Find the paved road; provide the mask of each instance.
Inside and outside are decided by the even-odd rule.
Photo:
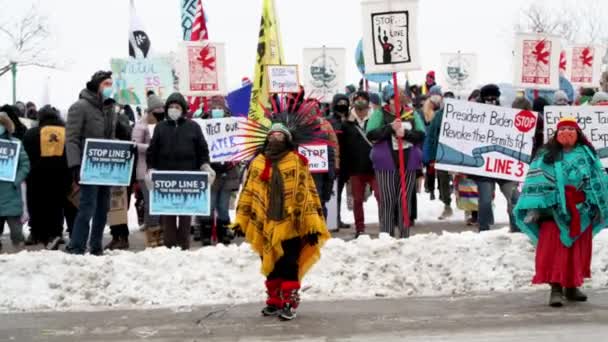
[[[608,341],[608,290],[591,293],[591,303],[573,304],[561,309],[553,309],[545,306],[547,291],[518,294],[509,294],[454,298],[417,298],[397,300],[354,301],[325,303],[302,303],[297,320],[290,322],[281,322],[274,318],[259,317],[260,304],[190,308],[172,310],[116,311],[85,313],[29,313],[0,315],[0,341],[48,341],[52,342],[91,341],[150,341],[157,342],[190,341],[291,341],[338,341],[342,342],[371,341],[475,341],[494,342],[501,341]]]

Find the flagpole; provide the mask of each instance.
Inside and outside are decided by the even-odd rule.
[[[410,221],[407,203],[408,198],[407,197],[406,179],[405,170],[404,149],[403,138],[398,136],[397,137],[398,142],[399,164],[401,196],[402,216],[403,216],[404,228],[409,230]],[[399,90],[397,80],[397,73],[393,71],[394,103],[395,101],[395,116],[397,121],[398,119],[401,124],[401,115],[402,107],[400,101]]]

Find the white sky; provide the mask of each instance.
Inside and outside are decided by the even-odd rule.
[[[61,70],[30,68],[20,70],[18,77],[18,100],[39,102],[42,98],[46,80],[50,78],[50,99],[55,106],[65,109],[75,100],[85,83],[97,69],[110,69],[109,59],[128,56],[127,34],[129,25],[129,0],[7,0],[0,18],[6,20],[7,14],[17,16],[34,3],[38,3],[42,12],[49,16],[53,38],[49,45],[56,50],[57,57],[66,66]],[[512,49],[514,32],[513,28],[521,9],[533,1],[529,0],[420,0],[419,35],[423,71],[410,74],[410,79],[418,83],[422,81],[425,71],[439,68],[441,52],[473,52],[478,54],[479,83],[512,81]],[[347,83],[357,83],[360,77],[354,62],[354,50],[361,35],[361,13],[359,0],[276,0],[281,27],[286,61],[291,64],[301,64],[303,47],[343,47],[347,49]],[[211,41],[226,42],[227,54],[227,75],[229,90],[238,87],[243,76],[252,78],[257,44],[262,0],[202,0],[209,20],[208,25]],[[158,53],[174,51],[181,37],[179,0],[135,0],[138,14],[151,38],[153,52]],[[11,78],[9,73],[0,79],[0,104],[11,101]]]

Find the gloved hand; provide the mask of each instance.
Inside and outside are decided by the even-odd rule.
[[[216,173],[211,167],[209,163],[206,163],[201,166],[201,171],[209,173],[209,186],[212,186],[214,182],[216,177]]]
[[[318,244],[318,241],[319,233],[315,233],[313,234],[309,234],[304,237],[304,241],[311,246],[314,246]]]
[[[78,184],[80,183],[80,165],[76,165],[78,166],[74,166],[70,169],[73,179],[73,181]]]
[[[154,185],[152,181],[152,171],[156,171],[153,169],[149,169],[146,174],[144,180],[145,183],[148,191],[152,191],[154,187]]]

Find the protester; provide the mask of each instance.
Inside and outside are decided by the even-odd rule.
[[[436,86],[436,76],[435,71],[430,70],[426,75],[426,79],[421,92],[422,95],[428,95],[432,87]]]
[[[372,92],[370,94],[369,92],[370,104],[370,112],[374,112],[376,110],[381,110],[382,108],[382,101],[379,94]]]
[[[424,123],[406,106],[406,98],[402,96],[400,115],[395,115],[394,91],[392,87],[386,86],[383,99],[386,103],[382,111],[375,111],[367,124],[367,137],[373,144],[371,155],[380,192],[380,227],[382,232],[394,235],[394,228],[397,224],[402,238],[409,237],[410,227],[405,225],[402,206],[402,191],[406,191],[407,201],[407,209],[410,216],[410,226],[414,223],[416,196],[415,188],[416,176],[416,170],[420,168],[422,158],[421,153],[414,145],[421,145],[424,140]],[[405,187],[401,183],[399,159],[399,147],[397,142],[398,138],[403,138],[403,149],[402,153],[405,164]]]
[[[345,151],[349,148],[346,145],[343,134],[343,124],[350,112],[350,101],[348,96],[343,94],[336,94],[332,100],[331,115],[329,120],[337,137],[339,147],[340,151]],[[349,179],[348,168],[343,166],[344,158],[340,158],[336,166],[338,170],[337,177],[337,206],[341,209],[342,197],[342,193]],[[341,217],[341,210],[338,209],[338,229],[346,228],[350,228],[350,226],[342,222]]]
[[[325,172],[314,173],[312,176],[320,199],[324,217],[327,219],[328,212],[327,208],[327,204],[330,200],[333,192],[333,187],[336,177],[336,165],[341,162],[338,155],[339,147],[337,144],[337,138],[332,126],[323,116],[319,114],[320,110],[319,103],[315,100],[310,99],[305,102],[311,106],[311,113],[316,119],[314,120],[319,132],[319,138],[328,142],[327,147],[327,171]]]
[[[14,127],[14,132],[12,136],[22,141],[27,129],[27,127],[21,122],[20,117],[20,110],[15,106],[5,105],[0,108],[0,112],[6,113],[12,122]]]
[[[5,223],[8,224],[10,231],[10,237],[13,247],[18,250],[23,248],[25,239],[23,234],[22,227],[25,218],[28,214],[24,210],[22,196],[22,183],[25,181],[30,169],[30,163],[25,149],[20,148],[15,181],[0,181],[0,237],[3,234]],[[0,139],[14,141],[20,141],[12,135],[15,131],[15,125],[6,112],[0,112]],[[0,241],[0,250],[2,249],[2,245]]]
[[[78,101],[69,108],[66,129],[67,136],[66,143],[66,149],[68,165],[72,171],[73,178],[79,183],[82,157],[86,139],[114,139],[116,126],[116,114],[112,106],[104,106],[104,102],[112,97],[112,72],[99,71],[94,74],[81,92]],[[103,255],[102,245],[103,233],[106,224],[110,198],[110,186],[80,185],[80,194],[79,209],[75,220],[70,242],[66,249],[67,252],[74,254],[84,254],[86,250],[90,232],[89,250],[92,255]],[[92,227],[88,224],[92,221]]]
[[[375,177],[373,165],[370,156],[372,145],[366,135],[366,131],[370,116],[370,97],[367,92],[359,91],[354,95],[354,107],[349,117],[342,125],[344,143],[346,147],[342,153],[342,167],[347,169],[350,176],[350,181],[352,185],[352,192],[354,200],[354,213],[355,219],[356,237],[365,232],[365,221],[363,205],[366,189],[367,186],[371,187],[377,202],[380,203],[378,186]]]
[[[32,102],[31,101],[26,103],[26,110],[25,117],[31,120],[37,121],[38,119],[38,113],[36,105]]]
[[[562,90],[555,91],[553,105],[558,106],[568,106],[570,102],[570,101],[567,94]]]
[[[143,195],[144,207],[144,223],[145,241],[146,247],[157,247],[163,245],[163,235],[159,216],[154,215],[150,215],[150,200],[149,193],[150,189],[147,186],[145,179],[148,168],[146,154],[152,139],[149,127],[149,125],[156,125],[164,120],[166,116],[165,111],[165,103],[161,98],[151,93],[147,99],[147,108],[148,114],[140,121],[135,125],[132,136],[132,140],[136,143],[138,152],[136,171],[136,179]]]
[[[562,118],[558,124],[557,131],[548,143],[543,147],[531,166],[524,184],[522,195],[515,209],[518,227],[537,245],[535,266],[536,272],[532,282],[536,284],[551,284],[551,291],[549,305],[553,307],[562,307],[565,296],[568,301],[587,301],[587,296],[579,290],[585,279],[591,277],[592,240],[594,235],[607,226],[605,220],[608,215],[608,179],[595,150],[578,125],[575,118]]]
[[[303,157],[297,154],[293,138],[298,132],[289,130],[283,123],[274,123],[270,130],[262,153],[258,154],[249,166],[248,176],[239,199],[234,227],[245,235],[245,239],[262,259],[262,273],[266,277],[267,305],[262,311],[263,316],[278,316],[283,320],[291,320],[295,318],[300,299],[298,293],[304,276],[319,258],[321,247],[330,236],[321,213],[322,209],[311,174]]]
[[[179,93],[174,93],[166,100],[165,109],[167,120],[161,122],[155,127],[150,144],[146,153],[148,172],[147,178],[148,188],[152,188],[150,172],[154,170],[173,171],[201,171],[210,172],[209,185],[214,183],[215,173],[209,163],[209,151],[200,126],[186,117],[189,107],[184,97]],[[161,222],[164,232],[164,243],[167,248],[178,247],[186,251],[190,246],[190,232],[191,216],[168,216],[161,216]]]
[[[48,105],[41,108],[38,114],[39,125],[27,131],[24,138],[23,145],[29,157],[31,169],[27,179],[27,199],[29,214],[29,225],[31,229],[31,238],[34,242],[43,244],[49,249],[57,249],[59,245],[65,243],[63,239],[64,203],[71,189],[72,179],[68,166],[65,150],[65,142],[66,138],[65,125],[58,110]]]
[[[580,90],[580,94],[577,100],[576,101],[576,105],[588,105],[592,99],[595,94],[595,89],[591,88],[581,88]]]
[[[18,101],[13,105],[16,107],[17,111],[16,113],[19,118],[25,118],[26,111],[26,107],[24,103],[22,101]]]

